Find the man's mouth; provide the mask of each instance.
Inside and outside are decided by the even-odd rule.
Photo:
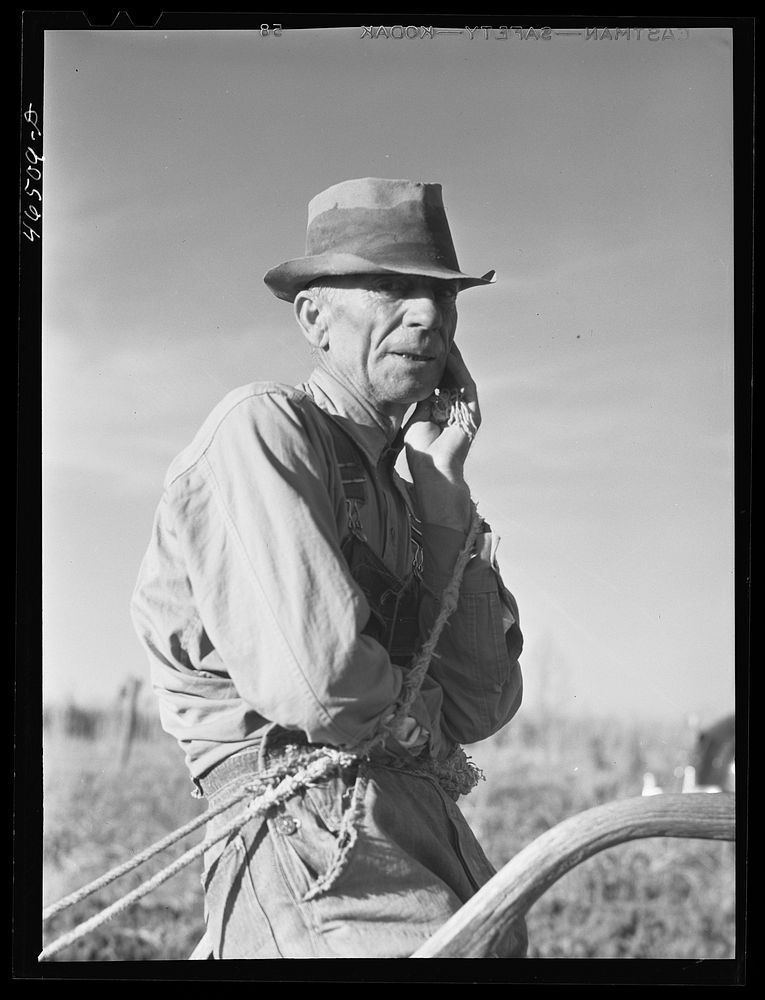
[[[431,354],[424,354],[408,352],[390,352],[395,356],[403,358],[409,361],[424,363],[431,362],[436,360],[436,356]]]

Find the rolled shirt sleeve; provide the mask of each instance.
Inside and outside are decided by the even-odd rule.
[[[516,602],[503,583],[496,560],[498,537],[488,532],[479,535],[463,576],[458,603],[440,639],[428,674],[442,689],[442,732],[447,741],[470,744],[487,738],[504,726],[517,712],[522,700],[522,678],[519,659],[523,643]],[[423,596],[420,609],[422,628],[426,630],[438,613],[441,596],[449,583],[457,556],[467,537],[451,528],[422,524],[424,556]]]

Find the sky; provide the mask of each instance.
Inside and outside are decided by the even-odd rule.
[[[684,38],[484,38],[481,33],[397,39],[364,37],[359,28],[283,30],[280,38],[255,31],[46,31],[45,39],[43,267],[43,684],[47,702],[110,703],[128,675],[148,680],[148,663],[130,623],[129,603],[167,467],[221,397],[238,385],[262,379],[298,383],[311,371],[311,356],[290,309],[262,284],[268,268],[303,253],[308,200],[333,183],[356,176],[410,178],[440,183],[461,267],[471,274],[497,269],[497,284],[460,294],[458,341],[479,387],[483,422],[465,470],[479,507],[499,536],[503,580],[518,600],[526,645],[522,660],[527,706],[576,713],[713,721],[734,706],[732,41],[729,28],[691,28]]]

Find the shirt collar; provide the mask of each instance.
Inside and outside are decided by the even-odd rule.
[[[320,366],[315,369],[300,389],[308,394],[319,407],[336,421],[370,459],[373,465],[377,465],[383,457],[395,458],[403,447],[403,433],[396,429],[391,420],[378,411],[347,384],[325,368]]]

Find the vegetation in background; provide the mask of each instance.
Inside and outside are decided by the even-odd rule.
[[[200,813],[205,803],[191,797],[191,785],[177,744],[161,732],[152,711],[125,714],[129,692],[119,712],[86,710],[71,706],[45,715],[44,905],[48,905],[107,871]],[[604,851],[564,876],[529,911],[528,922],[531,958],[733,958],[735,945],[734,844],[661,838],[637,841]],[[651,771],[667,791],[678,791],[695,735],[686,726],[639,729],[614,721],[535,716],[527,711],[497,736],[469,749],[472,757],[485,771],[486,781],[459,804],[495,866],[500,867],[543,832],[569,816],[603,802],[641,794],[644,772]],[[104,925],[53,957],[50,961],[186,960],[204,930],[199,861]],[[136,871],[46,923],[43,944],[48,943],[120,897],[202,838],[201,830]]]

